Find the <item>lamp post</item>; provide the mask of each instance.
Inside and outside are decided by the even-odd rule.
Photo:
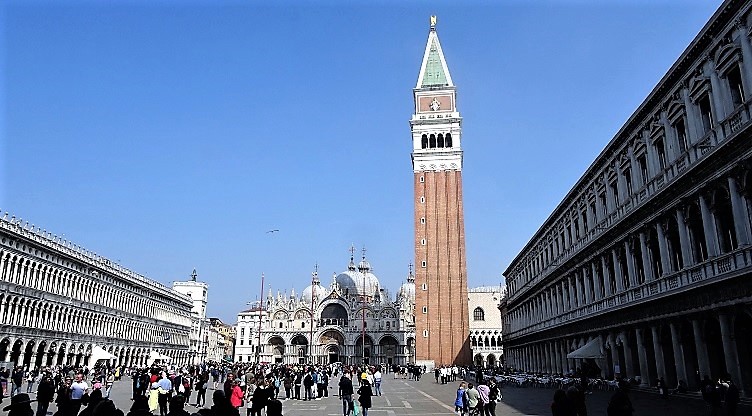
[[[260,299],[258,309],[259,316],[258,337],[258,345],[256,355],[256,361],[257,365],[260,365],[261,345],[262,316],[263,304],[264,282],[265,276],[262,271],[261,282],[261,286]]]
[[[313,354],[314,350],[313,341],[314,312],[315,302],[315,285],[317,280],[317,274],[318,266],[316,263],[314,273],[312,273],[311,290],[311,311],[310,328],[309,355],[309,359],[313,360]]]

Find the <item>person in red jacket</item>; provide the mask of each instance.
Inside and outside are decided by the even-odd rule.
[[[232,385],[230,397],[230,403],[233,408],[237,409],[242,406],[243,402],[244,394],[240,386],[240,380],[234,380]]]

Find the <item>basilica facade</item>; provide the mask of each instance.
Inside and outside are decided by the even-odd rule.
[[[414,308],[415,302],[415,280],[411,270],[394,299],[381,285],[365,255],[357,265],[352,256],[346,270],[333,276],[331,283],[327,286],[320,282],[317,271],[312,274],[311,284],[298,296],[293,288],[289,295],[269,293],[264,302],[238,314],[236,332],[235,361],[291,364],[304,363],[327,364],[338,362],[346,364],[406,364],[414,362],[415,330]]]

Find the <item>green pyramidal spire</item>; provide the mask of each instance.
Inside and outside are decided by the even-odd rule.
[[[421,67],[421,70],[416,88],[449,87],[453,85],[441,47],[435,28],[435,18],[432,18],[432,22],[426,47]]]

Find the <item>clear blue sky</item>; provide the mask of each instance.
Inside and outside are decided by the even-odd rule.
[[[274,291],[295,288],[298,293],[307,285],[315,262],[325,285],[347,265],[350,243],[368,248],[368,257],[383,285],[394,293],[407,274],[407,265],[413,260],[411,139],[408,121],[412,111],[412,95],[428,33],[429,15],[438,14],[438,34],[459,93],[458,106],[463,116],[464,186],[468,271],[470,286],[499,284],[504,269],[720,5],[718,1],[663,1],[305,2],[133,1],[9,1],[0,6],[0,110],[0,208],[164,283],[188,278],[193,267],[210,286],[208,313],[234,323],[236,313],[258,296],[262,271]]]

